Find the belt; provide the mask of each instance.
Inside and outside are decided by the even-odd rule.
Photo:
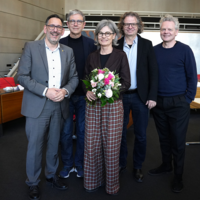
[[[137,88],[135,89],[129,90],[124,93],[126,94],[132,94],[137,92]]]

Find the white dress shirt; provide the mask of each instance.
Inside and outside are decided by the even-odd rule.
[[[46,51],[48,66],[49,77],[48,84],[48,88],[46,88],[45,89],[43,93],[43,96],[45,96],[47,89],[50,88],[60,88],[61,84],[61,61],[59,47],[60,49],[60,45],[59,42],[57,48],[53,51],[48,47],[46,43],[45,42]],[[67,89],[66,91],[68,92]],[[66,96],[68,96],[67,94]]]

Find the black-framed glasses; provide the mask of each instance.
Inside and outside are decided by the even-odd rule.
[[[126,27],[126,28],[130,26],[133,27],[139,26],[138,25],[138,23],[123,23],[124,27]]]
[[[76,22],[79,26],[80,25],[85,21],[79,20],[69,20],[68,22],[72,25],[74,25]]]
[[[62,31],[63,29],[63,27],[58,25],[59,26],[56,26],[52,24],[50,25],[46,25],[49,29],[49,30],[53,31],[56,27],[58,31]]]
[[[104,37],[109,37],[111,35],[115,33],[108,32],[102,33],[104,32],[99,32],[98,35],[99,37],[103,37],[104,34],[106,36]]]

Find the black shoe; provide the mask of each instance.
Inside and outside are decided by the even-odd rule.
[[[168,169],[167,169],[162,165],[157,168],[150,170],[149,170],[148,174],[154,176],[158,175],[167,174],[171,173],[173,171],[172,168]]]
[[[51,186],[57,188],[55,189],[63,190],[67,190],[68,188],[68,186],[61,181],[56,175],[54,178],[47,179],[46,177],[46,179],[47,183],[51,185],[53,185]]]
[[[183,183],[181,179],[177,179],[175,177],[172,185],[172,190],[173,192],[178,193],[182,191],[183,189]]]
[[[140,169],[133,169],[133,173],[134,177],[137,182],[143,182],[144,177],[142,173],[142,170]]]
[[[40,198],[40,194],[39,187],[36,185],[32,186],[30,186],[29,189],[29,196],[30,200],[39,200]]]
[[[126,166],[120,166],[119,169],[119,174],[121,174],[126,168]]]

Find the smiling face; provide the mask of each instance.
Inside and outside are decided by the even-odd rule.
[[[129,16],[125,17],[125,18],[123,22],[125,25],[123,25],[123,29],[125,36],[130,36],[135,37],[137,35],[138,31],[138,27],[137,22],[138,24],[137,18],[133,16]]]
[[[71,15],[69,21],[68,20],[67,25],[70,31],[70,36],[73,38],[77,38],[81,36],[81,33],[83,29],[85,26],[85,22],[83,20],[83,16],[82,16],[79,14],[73,14],[75,15]]]
[[[112,46],[112,42],[115,38],[116,34],[114,33],[113,35],[113,33],[109,27],[107,26],[106,26],[102,28],[98,34],[98,41],[100,45],[105,47],[106,46]]]
[[[59,29],[55,27],[54,29],[50,30],[51,29],[48,25],[51,25],[58,26],[62,27],[62,23],[60,19],[56,18],[50,18],[48,22],[48,24],[44,26],[44,32],[46,35],[45,41],[48,43],[46,44],[50,43],[52,45],[57,45],[60,39],[60,38],[64,33],[64,29],[60,30],[57,30]]]
[[[161,26],[160,33],[161,39],[162,39],[164,43],[174,43],[175,41],[175,37],[177,36],[178,32],[179,31],[175,29],[175,23],[172,21],[164,21]]]

